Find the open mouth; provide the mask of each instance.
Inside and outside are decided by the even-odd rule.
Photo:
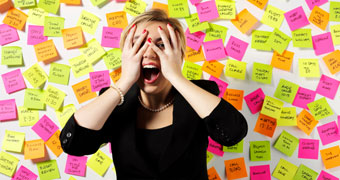
[[[154,83],[158,78],[160,73],[160,71],[158,67],[154,65],[150,64],[146,65],[143,65],[142,70],[143,75],[144,79],[144,82],[150,84]]]

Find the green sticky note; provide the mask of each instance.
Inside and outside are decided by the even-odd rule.
[[[317,59],[299,59],[298,63],[299,67],[299,76],[302,77],[320,77],[319,62],[319,60]]]
[[[86,60],[92,64],[94,64],[98,62],[102,56],[106,53],[104,49],[96,39],[95,38],[89,41],[80,48],[79,49],[86,59]]]
[[[274,97],[292,104],[292,102],[293,102],[299,87],[297,84],[291,82],[281,78],[279,84],[277,86],[276,90],[274,94]]]
[[[112,159],[100,150],[97,151],[97,152],[90,157],[86,164],[89,167],[94,171],[101,176],[103,176],[109,167],[112,163],[113,162]]]
[[[70,176],[68,180],[75,180],[77,179],[72,176]]]
[[[338,25],[334,25],[330,26],[330,31],[332,36],[333,44],[335,45],[339,45],[340,43],[340,24],[336,24]]]
[[[294,31],[292,31],[292,35],[293,45],[294,47],[309,48],[313,48],[312,36],[311,29],[298,29]]]
[[[208,22],[202,22],[202,23],[199,21],[198,14],[196,13],[192,14],[189,17],[185,18],[187,24],[189,29],[190,33],[194,33],[196,32],[205,30],[209,28],[209,26]]]
[[[69,118],[73,115],[76,110],[75,106],[73,104],[69,104],[69,105],[63,107],[56,111],[56,115],[59,122],[61,126],[61,128],[63,128],[67,122]]]
[[[44,22],[44,36],[59,37],[63,36],[61,30],[64,29],[64,23],[65,19],[61,17],[56,17],[46,16]]]
[[[175,18],[189,17],[190,16],[188,4],[187,0],[170,0],[172,1],[168,1],[168,4],[169,16]]]
[[[34,88],[36,88],[40,86],[45,83],[48,78],[48,77],[45,72],[38,63],[37,63],[33,65],[23,73],[23,75],[30,83]]]
[[[332,21],[340,22],[340,2],[330,1],[330,7],[329,11],[330,15],[329,16],[329,20]]]
[[[295,175],[293,180],[304,180],[308,179],[312,180],[316,180],[319,174],[317,172],[302,164],[301,163]]]
[[[296,126],[297,124],[297,120],[296,107],[283,107],[281,111],[280,117],[278,118],[277,123],[278,126]]]
[[[274,171],[273,170],[272,176],[280,180],[292,180],[298,168],[297,166],[282,158],[281,158]]]
[[[51,82],[58,83],[56,84],[68,85],[69,81],[70,70],[70,66],[62,64],[56,63],[51,63],[50,68],[49,76],[49,80],[47,81]]]
[[[250,160],[253,161],[270,161],[271,159],[270,145],[270,141],[250,141]]]
[[[100,6],[104,5],[107,1],[108,0],[90,0],[93,6]]]
[[[291,40],[291,38],[279,30],[280,29],[275,28],[274,30],[269,37],[267,41],[267,45],[271,47],[271,48],[275,50],[280,54],[282,54],[289,44],[289,43]]]
[[[1,151],[0,154],[0,173],[1,173],[7,176],[11,177],[13,176],[15,171],[16,171],[17,165],[19,161],[19,159],[12,155],[8,153]]]
[[[5,130],[5,134],[4,138],[2,142],[2,149],[8,151],[20,153],[22,152],[25,139],[25,133],[15,131]]]
[[[14,0],[14,3],[15,7],[25,8],[32,7],[36,5],[36,1],[34,0]]]
[[[110,50],[106,52],[106,53],[103,58],[104,60],[105,66],[106,64],[107,69],[115,69],[121,66],[121,57],[122,53],[120,49],[118,48],[114,48]]]
[[[50,161],[46,161],[37,163],[37,167],[39,174],[39,176],[40,180],[46,180],[59,179],[60,177],[59,170],[57,165],[57,161],[55,160],[48,160]]]
[[[44,91],[41,89],[33,89],[27,88],[25,91],[24,102],[24,106],[25,108],[34,109],[44,110],[45,108],[45,103],[43,101]]]
[[[126,1],[124,8],[124,11],[132,16],[138,16],[138,15],[143,13],[144,12],[147,5],[144,1],[140,0],[129,0],[131,1]]]
[[[254,62],[253,65],[252,76],[252,80],[258,82],[266,84],[271,84],[272,76],[272,70],[274,68],[270,65]]]
[[[41,8],[50,13],[57,14],[59,9],[59,4],[60,4],[59,0],[39,0],[38,5],[39,8]]]
[[[33,9],[29,9],[28,14],[28,16],[27,21],[32,24],[43,26],[44,26],[45,18],[47,15],[48,17],[48,11],[47,13],[44,9],[40,8],[31,8]]]
[[[325,97],[324,97],[307,104],[307,105],[310,111],[316,120],[320,120],[329,116],[332,116],[334,113],[328,103]]]
[[[262,17],[261,21],[262,23],[274,28],[278,28],[279,29],[281,25],[284,18],[284,14],[285,12],[280,9],[275,7],[271,5],[268,5],[264,14]]]
[[[261,114],[263,114],[273,118],[278,119],[281,113],[282,108],[284,104],[285,103],[281,101],[276,99],[269,96],[265,96],[265,97],[261,110]]]
[[[89,74],[89,72],[94,72],[92,64],[85,58],[85,55],[81,55],[79,56],[78,56],[69,60],[69,63],[74,76],[77,78],[78,78],[85,75]]]
[[[216,5],[219,15],[219,19],[235,19],[236,15],[236,10],[235,1],[231,0],[216,0]]]
[[[223,151],[226,152],[241,153],[243,153],[243,148],[244,140],[243,138],[240,142],[232,146],[228,146],[227,148],[227,146],[223,146]]]
[[[275,148],[286,155],[290,157],[293,154],[299,143],[299,139],[289,133],[284,130],[283,130],[281,134],[274,144],[274,148]]]
[[[245,80],[246,72],[246,67],[247,63],[245,62],[240,61],[236,60],[228,59],[226,66],[225,75],[229,77],[237,78],[238,79]]]
[[[183,67],[182,72],[183,76],[189,80],[196,80],[201,79],[202,74],[202,70],[200,65],[193,63],[194,62],[185,61]]]
[[[271,34],[271,32],[267,31],[254,30],[252,33],[252,40],[251,47],[254,49],[266,51],[271,51],[271,46],[268,46],[266,42]]]
[[[209,26],[210,28],[206,30],[206,35],[204,41],[209,41],[213,40],[222,39],[224,44],[224,42],[227,34],[227,31],[229,29],[223,26],[218,25],[210,23],[209,22]]]
[[[77,26],[81,26],[82,30],[90,34],[94,35],[97,29],[98,23],[99,25],[100,18],[93,14],[87,11],[83,10],[77,22]]]
[[[213,153],[212,153],[208,151],[206,151],[207,153],[207,165],[209,163],[214,156]]]
[[[14,66],[17,65],[23,65],[23,60],[22,49],[21,47],[13,46],[4,46],[6,47],[2,47],[1,64],[4,65]]]
[[[35,110],[29,109],[23,106],[19,106],[18,109],[18,113],[19,125],[20,127],[27,126],[31,126],[35,124],[39,119],[39,111]]]
[[[56,110],[58,110],[61,106],[63,102],[66,95],[64,92],[55,87],[49,84],[44,93],[43,102]]]

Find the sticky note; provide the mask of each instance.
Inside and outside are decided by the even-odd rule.
[[[26,108],[27,107],[19,106],[18,109],[18,113],[19,125],[20,127],[27,126],[31,126],[35,124],[39,119],[39,111]]]
[[[294,177],[294,179],[304,179],[308,178],[314,180],[317,178],[318,174],[317,172],[306,166],[302,164],[301,163]]]
[[[90,72],[89,77],[90,75],[91,89],[93,92],[100,91],[102,88],[109,87],[111,83],[110,79],[109,72],[108,70],[106,70],[102,71]]]
[[[290,157],[293,154],[299,143],[299,139],[289,133],[284,130],[283,130],[281,134],[274,144],[274,148],[275,148],[286,155]]]
[[[60,127],[63,128],[65,124],[66,124],[68,120],[73,114],[76,110],[75,106],[73,104],[69,104],[69,105],[64,106],[58,110],[56,111],[56,115],[58,120],[60,124]]]
[[[312,38],[311,29],[298,29],[294,31],[293,30],[292,35],[293,45],[294,47],[307,48],[312,48],[313,46]]]
[[[152,5],[152,9],[159,9],[165,12],[168,16],[169,18],[168,4],[165,4],[157,2],[154,1]]]
[[[99,150],[94,154],[93,154],[87,162],[86,165],[92,169],[94,171],[101,176],[103,176],[109,167],[112,163],[113,162],[112,159],[100,150]]]
[[[204,54],[202,49],[202,45],[197,52],[196,50],[195,50],[187,46],[186,49],[185,58],[184,56],[185,61],[196,62],[200,61],[204,61],[205,59]]]
[[[44,92],[44,94],[43,101],[48,105],[56,110],[58,110],[61,106],[63,102],[66,95],[63,91],[51,85],[48,85],[48,86]]]
[[[319,151],[319,140],[317,139],[306,139],[300,138],[299,141],[298,158],[309,159],[313,159],[317,160],[318,159]]]
[[[223,146],[223,151],[226,152],[240,153],[244,153],[243,152],[244,139],[241,140],[241,141],[236,144],[232,146]]]
[[[276,99],[269,96],[265,96],[265,97],[261,111],[261,114],[263,114],[271,117],[275,119],[278,119],[281,113],[282,108],[284,104],[285,103],[281,101]]]
[[[208,176],[208,179],[221,180],[221,179],[216,170],[214,167],[210,167],[212,168],[209,168],[207,172]]]
[[[87,157],[85,156],[77,156],[67,155],[67,159],[65,168],[65,172],[66,174],[70,174],[80,176],[85,176],[86,169],[86,165]]]
[[[257,132],[263,135],[270,137],[272,137],[275,131],[277,124],[277,123],[276,119],[273,118],[266,115],[260,113],[257,120],[254,130],[254,132]]]
[[[69,5],[79,5],[79,7],[82,3],[81,0],[60,0],[60,3],[63,3]]]
[[[330,174],[323,170],[321,170],[321,172],[317,180],[338,180],[340,179]]]
[[[2,65],[15,66],[23,65],[23,61],[22,48],[17,46],[5,46],[7,47],[2,47],[1,53],[2,51],[1,59],[1,63]]]
[[[24,158],[25,160],[30,159],[36,159],[45,157],[45,150],[44,141],[41,139],[37,139],[35,140],[25,141],[24,148]]]
[[[266,5],[268,1],[269,0],[246,0],[251,3],[257,7],[261,9],[263,9]]]
[[[318,122],[315,119],[307,110],[303,109],[300,113],[297,118],[297,124],[298,128],[299,128],[308,135],[312,132]]]
[[[61,17],[56,17],[46,16],[44,22],[44,36],[61,37],[62,35],[62,34],[61,30],[64,29],[64,23],[65,19]]]
[[[59,0],[42,0],[38,2],[38,7],[41,8],[50,13],[56,14],[57,15],[59,8],[59,4],[60,4]]]
[[[251,166],[249,167],[250,171],[250,179],[253,180],[271,180],[271,178],[270,165],[259,165],[257,166]]]
[[[188,17],[190,16],[189,11],[188,3],[187,0],[171,0],[173,1],[168,1],[168,4],[169,16],[175,18],[179,18]],[[198,19],[198,16],[197,17]]]
[[[320,120],[329,116],[332,116],[334,113],[331,108],[327,102],[326,98],[324,97],[307,104],[307,105],[311,112],[315,118],[316,120]]]
[[[22,152],[25,139],[25,133],[21,132],[13,131],[9,130],[5,130],[5,135],[3,138],[2,145],[2,149],[8,151],[20,153]]]
[[[298,168],[297,166],[286,160],[282,158],[280,158],[280,160],[272,174],[272,176],[278,179],[286,180],[293,179],[294,176]]]
[[[1,164],[0,169],[0,173],[1,173],[7,176],[12,177],[15,171],[16,171],[17,165],[19,161],[19,159],[12,155],[3,151],[1,151],[0,154],[0,162]]]
[[[275,28],[273,32],[271,34],[267,40],[266,44],[272,48],[272,49],[276,51],[280,54],[282,55],[287,47],[288,47],[289,43],[291,40],[291,38],[287,35],[283,33],[283,32],[276,28]]]
[[[335,96],[339,87],[340,81],[337,80],[327,76],[323,74],[320,79],[317,87],[316,92],[317,93],[323,96],[327,97],[331,99],[334,99]]]
[[[74,76],[77,78],[78,78],[87,74],[90,74],[88,73],[93,71],[93,69],[92,64],[86,59],[84,55],[80,55],[80,56],[75,57],[69,60],[69,63]]]
[[[19,40],[19,37],[16,29],[11,27],[6,24],[1,24],[0,27],[0,45],[2,46]]]
[[[19,30],[24,30],[26,22],[28,16],[23,12],[15,8],[11,8],[7,13],[4,19],[3,18],[3,23],[15,28]]]
[[[212,139],[210,138],[212,137],[208,137],[208,146],[207,151],[208,151],[219,156],[223,157],[224,153],[222,149],[222,145],[218,143]]]
[[[47,40],[49,38],[46,36],[44,36],[44,26],[29,25],[28,27],[27,44],[28,45],[34,45],[38,44]]]
[[[243,80],[245,80],[246,72],[246,67],[247,63],[245,62],[238,61],[236,60],[228,59],[226,66],[225,75],[231,77]]]
[[[194,33],[190,33],[189,29],[187,29],[185,33],[186,38],[187,46],[197,51],[199,50],[206,35],[206,34],[200,31]]]
[[[60,137],[60,130],[57,130],[45,143],[53,153],[57,157],[61,156],[60,155],[63,151],[63,149],[62,149],[59,137]]]
[[[296,119],[297,115],[296,112],[296,108],[294,107],[283,107],[281,111],[280,117],[281,118],[277,119],[277,125],[280,126],[295,126],[297,125],[297,121]]]
[[[13,4],[11,0],[2,0],[0,3],[0,13],[4,13],[5,12],[9,9],[13,7]]]
[[[47,13],[44,9],[40,8],[30,8],[28,12],[28,16],[27,21],[32,24],[37,25],[43,26],[44,24],[45,15],[46,16],[48,16],[48,11]]]
[[[340,166],[340,149],[338,145],[332,147],[320,150],[320,152],[322,159],[324,165],[326,169],[328,169]]]
[[[198,15],[199,14],[195,13],[185,18],[187,25],[190,31],[190,33],[194,33],[200,31],[205,30],[209,28],[209,26],[208,22],[204,22],[200,23],[198,16]],[[174,1],[170,1],[168,2],[172,2]]]
[[[333,52],[334,50],[334,46],[332,40],[332,38],[330,32],[322,34],[319,35],[313,36],[312,37],[314,49],[316,55],[321,55],[326,53]]]
[[[226,37],[228,28],[227,27],[215,24],[209,23],[209,26],[210,28],[206,30],[206,34],[204,40],[205,41],[209,41],[218,39],[222,39],[224,44],[224,41]]]
[[[299,86],[296,84],[287,80],[281,78],[274,94],[274,98],[275,97],[281,100],[282,100],[291,104],[293,101],[298,90]]]
[[[122,53],[120,49],[118,48],[114,48],[110,50],[106,52],[106,53],[103,57],[105,65],[106,65],[107,69],[115,69],[121,66],[121,57]]]
[[[110,73],[110,77],[113,82],[115,83],[120,79],[121,75],[121,68],[118,68],[116,69]]]
[[[58,167],[57,162],[56,160],[48,160],[50,161],[46,161],[37,163],[37,167],[39,174],[40,179],[42,180],[59,179],[60,177],[59,171]]]
[[[240,31],[244,34],[248,34],[254,27],[257,23],[258,21],[247,9],[243,9],[240,13],[236,15],[235,19],[232,19],[231,21],[234,26]]]
[[[258,89],[245,96],[244,98],[252,114],[254,114],[260,111],[262,107],[264,101],[265,95],[260,87]]]
[[[213,76],[210,76],[209,80],[211,81],[215,81],[218,86],[220,93],[219,92],[219,97],[223,97],[224,94],[228,85],[229,84]]]
[[[44,115],[33,127],[32,125],[32,130],[38,134],[44,141],[46,141],[59,129],[57,125],[49,118],[47,117],[49,116]]]
[[[72,176],[69,176],[71,177],[67,180],[77,180]],[[113,168],[114,168],[114,167],[113,166]]]
[[[69,49],[81,47],[85,42],[85,38],[84,38],[82,29],[80,26],[76,26],[76,27],[64,29],[61,30],[62,36],[63,38],[64,48]]]
[[[339,72],[340,70],[340,51],[338,50],[336,50],[331,53],[323,57],[323,59],[325,63],[329,70],[333,75]]]
[[[107,1],[108,0],[90,0],[93,6],[96,6],[100,7],[104,5]]]
[[[138,15],[143,13],[144,12],[147,5],[144,1],[140,0],[131,0],[133,1],[128,1],[126,2],[124,7],[124,11],[132,16],[138,16]]]
[[[189,80],[196,80],[201,78],[202,74],[201,66],[197,64],[187,61],[185,61],[183,67],[182,72],[183,76]]]
[[[205,61],[203,65],[202,66],[202,70],[213,76],[218,78],[222,74],[224,66],[223,64],[217,61]]]
[[[267,40],[271,34],[271,32],[267,31],[254,30],[252,33],[252,35],[251,48],[264,51],[271,51],[271,47],[266,44]]]
[[[268,5],[262,17],[261,21],[262,23],[274,28],[278,28],[279,29],[281,25],[284,18],[284,11],[278,8],[271,5]]]
[[[45,109],[45,103],[43,101],[44,91],[40,89],[32,89],[28,88],[25,90],[24,103],[24,107],[31,109],[38,109],[42,110]]]
[[[300,6],[287,12],[284,15],[291,31],[294,31],[302,27],[309,25],[309,22],[303,9],[302,6]]]
[[[17,172],[14,175],[12,179],[15,180],[35,180],[39,177],[37,175],[25,167],[26,166],[21,165]]]
[[[42,61],[44,61],[45,64],[48,63],[58,60],[60,58],[54,43],[53,39],[51,39],[46,41],[45,41],[41,43],[34,45],[34,48],[36,56],[39,62]]]
[[[227,160],[224,161],[226,173],[227,178],[230,179],[236,179],[241,178],[248,177],[247,172],[246,166],[245,164],[244,157],[240,157],[242,158],[239,158]]]
[[[98,24],[100,20],[100,18],[93,14],[87,11],[83,10],[77,22],[77,26],[79,26],[83,29],[82,30],[90,34],[94,35],[97,29]]]
[[[70,66],[62,64],[56,63],[51,63],[50,67],[49,78],[49,82],[53,82],[58,84],[67,85],[68,85],[69,79],[70,70]]]
[[[215,0],[216,4],[217,10],[219,14],[219,19],[234,19],[236,16],[236,10],[235,1],[231,0]]]
[[[8,94],[21,90],[26,88],[26,85],[22,75],[20,69],[18,69],[2,74],[2,78],[7,95]]]
[[[250,161],[270,161],[271,159],[270,145],[270,141],[251,141],[249,142],[250,146]]]
[[[17,118],[17,111],[15,99],[9,99],[5,100],[0,100],[0,114],[1,114],[0,118],[0,122],[3,121],[12,120],[16,120]]]
[[[335,121],[333,121],[328,123],[317,127],[318,132],[322,143],[322,145],[326,145],[340,140],[340,135],[338,134],[339,130],[337,125]]]
[[[231,36],[226,46],[226,51],[228,55],[229,56],[235,59],[240,61],[242,60],[245,53],[247,49],[248,45],[248,43],[237,38],[233,36]]]
[[[207,151],[206,150],[207,154],[206,152],[207,156],[207,165],[209,163],[214,156],[211,152]]]
[[[274,51],[271,62],[271,66],[287,71],[290,71],[294,56],[294,52],[292,52],[285,50],[282,54],[278,53],[279,52]]]
[[[301,108],[308,109],[307,104],[314,101],[316,94],[316,92],[302,87],[299,87],[299,88],[297,92],[294,100],[292,104],[293,105]]]
[[[329,20],[332,21],[340,22],[340,2],[332,1],[330,1],[330,7],[329,11],[330,15]]]
[[[123,29],[119,28],[105,27],[103,27],[102,36],[101,45],[104,47],[118,48],[120,47],[119,42],[120,44],[120,37]]]
[[[98,41],[95,38],[89,41],[85,44],[79,49],[81,52],[85,57],[88,61],[89,62],[93,64],[97,63],[100,58],[106,53],[102,46],[100,45]]]
[[[96,93],[91,91],[91,86],[90,79],[86,79],[86,80],[80,82],[76,84],[72,85],[72,88],[77,99],[79,103],[82,103],[91,99],[97,96],[97,94]]]
[[[209,21],[213,20],[219,17],[219,13],[218,13],[215,1],[211,0],[212,1],[207,1],[195,4],[198,15],[200,22]]]
[[[272,71],[273,67],[270,65],[255,62],[253,63],[252,76],[252,80],[258,82],[266,84],[271,84],[272,78]]]
[[[218,40],[206,41],[208,42],[203,42],[204,53],[207,61],[213,60],[217,60],[222,59],[226,57],[226,53],[224,48],[223,41],[222,39],[216,39]]]
[[[326,11],[322,9],[318,6],[314,6],[314,7],[310,15],[309,20],[311,23],[323,30],[326,30],[329,20],[329,13]]]
[[[120,28],[125,29],[123,28],[127,27],[128,23],[126,15],[126,12],[122,11],[118,11],[118,12],[107,13],[106,16],[107,23],[109,27]]]
[[[223,97],[223,99],[224,99],[230,103],[232,105],[238,110],[242,110],[243,100],[243,96],[244,92],[243,90],[231,89],[226,89],[225,93]]]
[[[311,10],[312,10],[314,6],[320,6],[328,2],[328,0],[305,0],[307,4],[310,9]]]

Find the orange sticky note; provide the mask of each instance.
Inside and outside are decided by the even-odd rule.
[[[81,5],[82,4],[81,0],[60,0],[60,3],[64,3],[70,5]]]
[[[210,167],[212,168],[208,169],[207,173],[208,175],[208,179],[211,180],[221,180],[221,179],[216,170],[214,167]]]
[[[243,101],[243,97],[244,91],[242,90],[230,89],[226,89],[225,93],[223,97],[223,99],[224,99],[232,105],[238,110],[242,110]]]
[[[13,7],[13,4],[11,0],[0,0],[0,13],[4,13],[5,12],[12,7]]]
[[[328,26],[329,18],[329,13],[326,11],[325,11],[318,6],[314,6],[314,7],[310,15],[309,20],[312,23],[318,27],[323,30],[326,30],[327,24]]]
[[[213,76],[217,78],[219,78],[221,74],[223,71],[224,66],[223,64],[219,62],[214,60],[215,61],[205,61],[202,67],[202,70]]]
[[[169,18],[168,6],[169,5],[157,2],[154,1],[152,7],[152,9],[160,9],[164,11],[168,16]]]
[[[275,131],[277,124],[277,123],[276,119],[273,118],[262,114],[260,113],[257,120],[254,130],[254,131],[269,137],[272,137]]]
[[[334,74],[340,71],[340,51],[338,50],[336,50],[324,57],[323,58],[323,59],[329,70],[332,74]]]
[[[338,145],[337,146],[331,147],[326,149],[320,150],[321,157],[326,169],[328,169],[340,166],[340,149]]]
[[[58,157],[59,157],[59,156],[63,151],[59,138],[61,132],[59,131],[61,130],[57,130],[46,142],[46,144],[53,153]]]
[[[113,82],[115,83],[120,79],[121,75],[121,68],[119,68],[115,70],[110,73],[110,76]]]
[[[26,22],[28,16],[26,14],[19,10],[15,8],[11,8],[7,13],[5,19],[4,17],[3,23],[4,23],[15,28],[19,30],[23,30],[25,26]]]
[[[44,141],[41,139],[36,139],[38,140],[25,141],[24,154],[24,158],[25,160],[29,159],[33,159],[42,158],[45,156],[45,150]]]
[[[41,43],[34,45],[35,52],[37,57],[38,61],[44,61],[44,63],[49,63],[59,59],[59,56],[52,38],[49,40],[45,41]]]
[[[186,49],[186,51],[184,59],[187,61],[193,62],[204,61],[205,59],[204,52],[203,54],[202,47],[200,47],[198,51],[195,50],[187,46]]]
[[[62,34],[64,45],[65,48],[68,49],[81,47],[85,42],[85,40],[83,34],[82,28],[79,26],[75,27],[66,29],[62,29]]]
[[[252,3],[252,4],[261,9],[263,9],[266,5],[268,1],[269,0],[248,0],[248,2]]]
[[[294,52],[292,52],[285,50],[282,55],[275,51],[274,52],[272,57],[271,66],[273,66],[273,67],[287,71],[290,71],[293,60],[294,54]]]
[[[314,119],[314,117],[306,110],[304,108],[298,116],[297,119],[297,126],[308,135],[310,135],[310,134],[318,123],[319,122]]]
[[[226,175],[228,179],[229,180],[241,178],[248,177],[245,163],[244,158],[245,157],[241,157],[241,158],[232,159],[230,160],[226,160],[224,161],[226,170]]]
[[[118,11],[120,12],[107,13],[106,15],[107,23],[109,27],[120,28],[125,29],[123,28],[127,27],[128,23],[126,15],[126,12],[122,11]]]
[[[91,99],[97,96],[96,92],[92,92],[91,87],[90,79],[86,79],[86,80],[80,82],[76,84],[72,85],[73,90],[79,103],[82,103]]]
[[[255,25],[258,21],[247,9],[243,9],[239,14],[237,14],[235,19],[231,20],[231,21],[234,25],[237,28],[244,34],[249,34],[251,32]]]

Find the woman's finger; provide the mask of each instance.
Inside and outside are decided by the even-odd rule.
[[[138,57],[144,56],[143,55],[148,47],[149,47],[150,44],[148,43],[144,43],[142,47],[142,49],[141,47],[136,55]]]
[[[132,48],[132,53],[135,54],[136,54],[138,50],[139,50],[142,43],[145,39],[148,33],[148,32],[145,28],[142,33],[138,38],[134,44]]]
[[[130,29],[127,36],[124,44],[124,48],[122,49],[127,50],[128,50],[132,48],[132,39],[134,35],[136,29],[136,25],[134,24]]]
[[[178,45],[176,35],[174,30],[172,26],[171,27],[171,23],[170,25],[168,22],[167,27],[169,31],[171,42],[173,46],[173,48],[177,50]]]
[[[160,58],[161,60],[163,56],[164,58],[164,52],[156,46],[153,42],[148,40],[148,42],[150,45],[150,46],[154,51]]]
[[[165,47],[165,49],[172,49],[168,38],[166,34],[162,28],[161,27],[160,25],[158,28],[158,33],[159,31],[160,35]]]
[[[176,31],[177,42],[177,46],[178,50],[182,50],[181,49],[180,36],[178,31]]]

